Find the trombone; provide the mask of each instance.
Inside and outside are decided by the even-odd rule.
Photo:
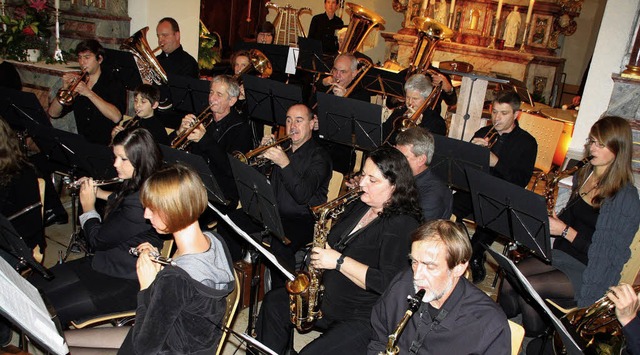
[[[248,152],[245,154],[239,151],[235,151],[231,154],[241,162],[250,166],[261,167],[269,163],[270,161],[268,158],[260,157],[265,151],[271,148],[281,144],[291,139],[289,135],[286,135],[276,140],[272,140],[270,143],[261,146]],[[289,149],[288,147],[285,151]]]
[[[196,118],[194,122],[182,133],[178,133],[176,137],[172,140],[171,145],[172,148],[181,150],[185,150],[191,142],[188,137],[200,124],[206,129],[213,121],[213,113],[210,109],[210,106],[207,106]]]

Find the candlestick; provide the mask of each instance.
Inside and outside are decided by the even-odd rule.
[[[55,0],[55,9],[58,10],[59,10],[60,6],[60,0]]]
[[[490,43],[487,48],[494,49],[495,47],[495,43],[499,26],[500,24],[501,13],[503,2],[503,0],[499,0],[495,19],[495,25],[493,33],[491,39]]]
[[[525,23],[527,24],[531,22],[530,21],[532,14],[533,9],[535,1],[536,0],[530,0],[529,6],[527,12]]]
[[[525,24],[525,25],[522,42],[520,47],[518,51],[519,52],[523,53],[526,52],[525,46],[527,39],[529,28],[529,26],[530,24],[528,20]]]
[[[54,53],[54,60],[58,62],[64,62],[64,60],[60,46],[59,22],[59,16],[60,12],[58,8],[55,10],[55,14],[56,38],[55,43],[56,41],[56,49]],[[57,4],[60,0],[55,0]]]

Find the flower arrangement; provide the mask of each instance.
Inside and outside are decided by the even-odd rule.
[[[221,61],[220,44],[220,36],[216,33],[210,33],[202,21],[200,21],[200,27],[198,60],[199,68],[211,70],[215,64]]]
[[[8,59],[13,59],[21,61],[26,61],[26,49],[38,49],[43,53],[48,52],[48,40],[51,35],[50,27],[54,25],[54,18],[51,9],[47,4],[47,0],[24,0],[23,4],[14,7],[12,13],[0,17],[0,24],[4,25],[5,30],[0,29],[0,55]]]

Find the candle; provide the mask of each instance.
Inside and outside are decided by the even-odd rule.
[[[430,0],[423,0],[421,6],[421,13],[419,14],[423,14],[427,8],[429,1]]]
[[[500,19],[503,2],[503,0],[499,0],[496,15],[496,27],[497,29]]]
[[[530,1],[526,17],[525,24],[529,24],[530,22],[531,17],[535,1],[536,0],[530,0]]]
[[[55,9],[58,10],[59,10],[60,6],[60,0],[55,0]]]
[[[455,8],[455,0],[451,0],[451,2],[449,14],[452,15],[456,12],[454,12]]]

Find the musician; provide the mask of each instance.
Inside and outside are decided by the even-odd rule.
[[[270,21],[266,21],[258,28],[258,32],[256,38],[256,43],[267,44],[273,44],[275,33],[275,27]]]
[[[227,295],[234,289],[234,274],[228,253],[223,242],[214,234],[200,229],[198,218],[207,205],[207,193],[200,178],[195,172],[184,166],[174,165],[158,171],[147,180],[141,190],[140,197],[145,208],[145,216],[158,233],[172,234],[177,248],[173,256],[174,265],[163,266],[153,261],[151,253],[158,253],[158,249],[145,242],[136,248],[140,254],[137,261],[137,270],[140,287],[134,327],[112,328],[97,328],[86,330],[73,330],[65,333],[65,337],[75,355],[74,346],[93,347],[106,343],[113,348],[120,348],[118,354],[214,354],[223,331],[220,327],[225,312]],[[115,339],[107,338],[112,332],[116,332]],[[124,337],[127,328],[128,336]]]
[[[620,272],[630,256],[629,248],[640,223],[640,203],[631,168],[632,138],[630,125],[625,119],[607,116],[600,119],[592,126],[585,147],[585,157],[592,156],[589,163],[574,175],[572,193],[569,201],[559,216],[548,217],[551,236],[557,236],[553,245],[551,266],[532,257],[519,262],[518,267],[543,299],[550,298],[568,307],[574,306],[585,307],[591,305],[603,295],[611,285],[616,285],[620,278]],[[505,282],[499,300],[508,317],[523,313],[523,325],[528,335],[534,336],[543,332],[546,328],[545,322],[533,307],[518,295],[509,284]]]
[[[176,20],[170,17],[166,17],[160,20],[156,28],[156,32],[158,40],[158,44],[162,51],[156,58],[166,73],[181,75],[197,79],[199,75],[199,70],[197,61],[188,53],[184,50],[180,42],[180,31],[179,26]]]
[[[316,84],[317,91],[333,93],[336,96],[344,97],[347,91],[360,72],[358,68],[358,59],[352,54],[340,54],[335,58],[333,67],[331,71],[331,75],[323,78],[321,81]],[[370,102],[370,98],[371,96],[361,83],[359,82],[348,97],[362,101]]]
[[[616,316],[622,327],[623,334],[625,338],[627,349],[626,347],[627,354],[634,355],[640,354],[640,318],[638,314],[640,304],[638,300],[638,296],[631,285],[625,284],[621,284],[618,286],[612,286],[606,296],[614,303]]]
[[[221,188],[226,199],[230,201],[228,209],[232,210],[237,206],[238,198],[237,190],[228,160],[227,154],[235,151],[246,152],[253,148],[251,130],[246,120],[240,116],[236,110],[231,109],[236,102],[240,92],[238,84],[232,77],[224,75],[219,75],[212,78],[209,100],[210,109],[214,119],[206,129],[203,125],[197,125],[193,132],[188,135],[188,139],[191,143],[191,151],[202,156],[208,161],[210,169]],[[177,131],[177,136],[183,136],[194,124],[197,117],[193,114],[188,114],[182,120],[181,126]]]
[[[525,187],[528,183],[532,175],[537,153],[537,143],[534,137],[520,127],[516,119],[519,114],[520,102],[519,96],[513,91],[498,92],[493,102],[491,119],[493,125],[481,128],[474,135],[470,142],[490,149],[490,158],[489,163],[491,175],[520,186]],[[480,282],[485,278],[486,272],[484,265],[485,258],[482,243],[489,245],[497,238],[495,234],[483,228],[478,228],[472,240],[473,253],[470,266],[474,283]],[[459,190],[454,196],[453,214],[457,215],[457,220],[461,220],[473,212],[470,194]],[[496,133],[494,136],[490,131]],[[489,147],[490,143],[494,144]]]
[[[129,255],[129,249],[147,241],[158,248],[163,244],[157,234],[145,220],[139,194],[140,187],[149,176],[160,167],[162,160],[159,148],[147,130],[139,128],[130,132],[122,132],[114,137],[113,148],[115,159],[114,166],[120,178],[125,180],[114,193],[95,186],[93,178],[82,177],[79,195],[84,213],[79,217],[84,235],[94,254],[80,259],[66,262],[49,269],[56,277],[49,282],[38,275],[33,275],[28,279],[36,287],[42,291],[56,311],[62,326],[67,327],[69,322],[75,319],[109,313],[134,309],[136,304],[135,296],[137,289],[136,260]],[[100,216],[95,209],[96,198],[107,200],[107,206],[104,216]]]
[[[411,117],[416,110],[424,103],[433,90],[433,86],[430,78],[422,74],[413,74],[406,82],[404,86],[405,94],[405,108],[395,110],[383,125],[383,137],[389,137],[389,142],[393,143],[395,140],[395,136],[400,128],[405,115]],[[430,133],[446,136],[447,130],[446,124],[438,111],[428,108],[423,111],[421,116],[415,123],[421,127],[426,128]]]
[[[313,16],[310,25],[308,33],[308,38],[318,40],[322,42],[322,46],[323,54],[328,55],[335,55],[338,51],[338,45],[335,31],[338,30],[344,26],[342,19],[335,14],[339,6],[338,1],[336,0],[325,0],[324,3],[325,13]]]
[[[101,67],[104,56],[104,49],[95,39],[81,41],[76,47],[76,52],[81,69],[87,76],[86,82],[80,80],[80,74],[70,73],[64,74],[62,78],[62,89],[68,89],[77,84],[74,91],[77,95],[70,106],[62,106],[55,97],[50,103],[48,113],[54,119],[62,117],[73,110],[78,133],[83,136],[91,143],[109,145],[111,141],[111,132],[114,126],[121,120],[122,114],[126,108],[126,100],[125,89],[113,75],[107,72],[103,73]]]
[[[371,330],[370,317],[372,308],[392,279],[405,264],[410,245],[410,234],[418,225],[421,213],[416,197],[417,193],[409,165],[400,152],[390,147],[381,147],[371,152],[364,165],[360,186],[364,192],[360,199],[350,206],[329,233],[326,248],[315,246],[310,256],[312,266],[316,269],[324,270],[322,281],[325,289],[321,307],[324,316],[315,323],[315,328],[325,333],[306,346],[300,354],[360,354],[365,353]],[[284,353],[292,324],[289,319],[289,300],[285,289],[274,289],[265,296],[257,324],[257,339],[278,353]]]
[[[122,125],[115,126],[111,133],[113,138],[120,132],[124,130],[126,125],[130,131],[138,127],[148,129],[157,144],[169,145],[170,143],[166,130],[162,122],[156,117],[154,117],[154,111],[158,108],[160,97],[160,92],[158,88],[149,84],[141,84],[134,90],[134,108],[136,116]]]
[[[410,258],[411,266],[397,275],[374,307],[371,316],[373,331],[371,340],[368,347],[368,354],[375,355],[385,351],[389,334],[393,333],[407,308],[407,296],[413,295],[420,289],[426,290],[419,309],[412,316],[396,342],[401,354],[410,354],[410,349],[416,354],[511,354],[511,340],[509,326],[505,315],[494,301],[464,277],[471,254],[471,247],[467,237],[460,227],[451,221],[441,220],[434,220],[423,225],[413,232]]]
[[[395,147],[407,158],[415,179],[419,194],[423,220],[426,222],[437,219],[449,219],[452,211],[453,197],[452,193],[448,186],[428,168],[431,162],[434,151],[434,140],[432,135],[425,129],[421,127],[414,127],[398,133]]]

